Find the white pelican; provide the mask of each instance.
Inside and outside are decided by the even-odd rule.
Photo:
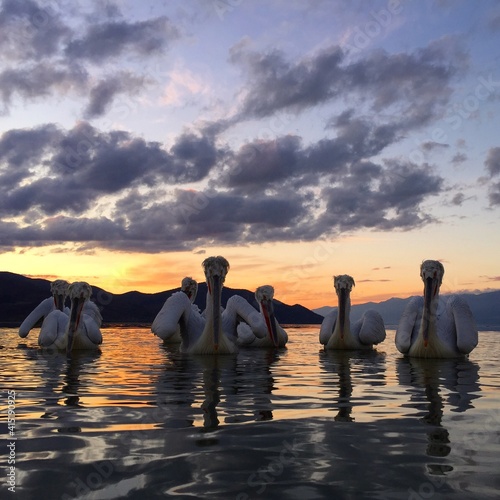
[[[444,273],[444,267],[439,261],[427,260],[421,263],[420,275],[424,283],[424,297],[412,297],[404,310],[397,329],[395,339],[396,346],[401,353],[409,356],[431,358],[450,358],[463,357],[472,351],[478,342],[478,333],[471,310],[465,300],[456,294],[443,298],[438,295]]]
[[[196,320],[188,324],[182,339],[180,351],[196,354],[232,354],[238,351],[236,344],[224,333],[222,328],[221,297],[222,287],[229,268],[229,263],[224,257],[219,256],[206,258],[202,263],[208,287],[205,319],[200,315]]]
[[[51,313],[57,311],[64,312],[64,303],[69,285],[68,281],[62,280],[56,280],[51,283],[51,291],[52,297],[43,300],[25,319],[20,326],[18,333],[21,338],[25,338],[41,318],[45,321]],[[57,314],[47,322],[52,323],[58,316]],[[66,315],[70,312],[66,307]],[[42,324],[41,334],[44,328]],[[49,327],[47,323],[47,328]]]
[[[184,277],[181,283],[181,290],[172,294],[166,301],[152,323],[151,330],[155,335],[159,337],[166,343],[176,343],[182,341],[181,328],[186,328],[188,314],[199,315],[200,313],[198,306],[194,305],[194,301],[196,298],[198,287],[197,282],[190,277]],[[191,305],[190,310],[185,311],[184,307],[188,303],[183,299],[187,296]],[[182,294],[179,298],[178,294]]]
[[[100,329],[102,321],[102,317],[98,308],[94,303],[89,300],[92,294],[92,290],[89,284],[85,282],[74,282],[69,286],[68,293],[71,303],[71,307],[69,320],[65,334],[66,351],[69,353],[74,350],[87,349],[97,349],[102,342],[102,335]]]
[[[262,337],[261,332],[253,325],[256,325],[262,331],[262,326],[255,319],[253,323],[246,322],[242,322],[237,326],[238,344],[250,347],[284,347],[288,340],[288,336],[285,330],[279,324],[275,317],[273,301],[274,293],[274,288],[269,285],[263,285],[256,289],[255,295],[260,311],[260,318],[263,318],[267,334]]]
[[[363,315],[361,319],[351,325],[350,318],[350,310],[351,306],[350,297],[350,293],[355,283],[353,278],[348,275],[334,276],[334,285],[338,298],[338,308],[326,316],[323,321],[321,326],[319,339],[326,349],[371,349],[373,345],[382,342],[386,336],[385,328],[383,320],[379,313],[373,310],[367,310]]]

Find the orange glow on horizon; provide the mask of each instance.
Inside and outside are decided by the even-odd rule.
[[[419,274],[419,267],[422,260],[429,257],[429,252],[410,255],[413,246],[394,247],[394,236],[390,234],[345,237],[341,240],[293,243],[282,243],[200,249],[187,252],[148,254],[97,249],[83,252],[69,245],[61,245],[17,250],[0,254],[0,269],[34,278],[52,280],[59,278],[71,281],[86,281],[112,294],[121,294],[127,292],[157,293],[179,287],[183,277],[190,276],[199,282],[205,280],[201,263],[209,255],[223,255],[231,263],[225,284],[228,288],[254,290],[260,285],[269,284],[275,287],[275,299],[290,305],[299,304],[310,309],[338,304],[331,277],[335,274],[350,274],[356,282],[351,294],[352,305],[370,302],[380,302],[393,298],[405,298],[422,293],[423,288]],[[469,266],[466,255],[450,257],[445,252],[433,251],[434,255],[443,260],[446,269],[441,293],[487,290],[496,283],[490,278],[500,275],[495,268]],[[411,237],[407,233],[398,237]]]

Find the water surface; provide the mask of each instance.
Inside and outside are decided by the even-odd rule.
[[[480,332],[480,343],[468,360],[407,360],[394,349],[394,331],[389,330],[387,340],[373,352],[324,352],[318,342],[319,326],[287,327],[290,339],[287,349],[243,349],[235,356],[181,356],[176,345],[164,345],[145,328],[104,328],[101,353],[81,353],[68,360],[64,355],[42,352],[37,345],[38,331],[33,330],[27,339],[19,339],[16,329],[0,329],[2,435],[6,438],[7,390],[15,391],[16,495],[22,499],[202,498],[225,499],[341,499],[498,498],[500,487],[500,377],[499,372],[500,332]],[[9,450],[4,447],[1,460],[6,470]],[[9,493],[6,482],[2,483],[1,499]]]

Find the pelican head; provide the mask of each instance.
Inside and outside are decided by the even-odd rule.
[[[212,298],[212,314],[213,322],[214,344],[216,350],[218,349],[219,339],[219,333],[221,330],[221,315],[220,311],[221,305],[221,299],[222,287],[229,268],[229,263],[223,256],[217,256],[215,257],[209,257],[204,260],[202,264],[206,279],[209,293]]]
[[[340,330],[340,337],[342,341],[344,339],[345,325],[346,321],[350,321],[346,313],[347,306],[352,288],[355,284],[354,279],[349,275],[338,275],[334,277],[334,285],[338,298],[338,319]]]
[[[197,282],[190,277],[184,277],[181,283],[181,291],[185,293],[191,301],[193,303],[195,299],[197,294],[198,286]]]
[[[426,260],[422,262],[420,269],[420,275],[424,283],[424,310],[423,321],[424,325],[423,334],[424,345],[426,348],[428,343],[429,325],[431,317],[431,304],[437,300],[444,273],[444,267],[441,262],[434,260]]]
[[[64,303],[68,292],[69,283],[67,281],[58,279],[52,282],[50,287],[54,300],[55,307],[61,311],[63,311],[64,307]]]
[[[89,300],[92,294],[92,290],[89,284],[85,282],[73,282],[68,289],[68,293],[71,303],[70,319],[68,325],[68,329],[67,350],[68,354],[72,350],[75,338],[75,332],[77,331],[81,318],[83,307],[86,301]]]
[[[255,297],[259,305],[267,326],[268,331],[274,346],[278,346],[278,335],[274,313],[273,296],[274,298],[274,288],[269,285],[264,285],[257,288],[255,293]]]

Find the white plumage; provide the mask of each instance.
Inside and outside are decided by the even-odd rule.
[[[74,282],[69,286],[68,293],[71,303],[70,315],[65,334],[66,344],[66,349],[68,353],[74,350],[87,349],[97,349],[102,342],[102,335],[100,329],[102,322],[102,316],[96,304],[90,301],[92,290],[89,284],[85,282]]]
[[[396,346],[401,353],[409,356],[429,358],[453,358],[465,356],[471,352],[478,343],[478,333],[472,313],[466,301],[458,295],[452,295],[445,297],[439,297],[439,291],[444,273],[444,267],[439,261],[427,260],[421,264],[420,275],[424,283],[424,297],[414,297],[410,300],[403,313],[398,326],[395,339]]]
[[[206,304],[205,317],[186,314],[188,320],[179,350],[193,354],[234,354],[239,350],[232,338],[223,331],[221,305],[221,299],[222,287],[229,268],[229,263],[224,257],[219,256],[206,258],[202,264],[208,287]],[[184,314],[191,305],[186,295],[186,299],[178,298]]]
[[[55,280],[50,287],[52,296],[42,301],[25,319],[20,326],[18,333],[21,338],[25,338],[36,324],[43,319],[39,337],[40,344],[40,337],[45,335],[49,332],[56,335],[56,337],[64,332],[65,324],[61,333],[59,323],[64,320],[64,314],[66,318],[69,313],[69,308],[64,308],[64,304],[69,284],[66,280]]]
[[[200,316],[200,310],[194,303],[197,295],[198,285],[196,281],[190,277],[184,277],[181,283],[181,290],[172,294],[166,301],[152,323],[151,330],[155,335],[162,339],[164,343],[179,343],[182,339],[181,328],[186,328],[190,321],[190,316],[192,315],[191,321],[196,322],[196,316]],[[189,298],[190,306],[189,308],[185,298]]]
[[[355,284],[354,279],[348,275],[334,276],[334,285],[338,298],[338,308],[326,316],[321,324],[319,339],[326,349],[371,349],[374,345],[383,341],[386,336],[385,328],[383,320],[379,313],[373,310],[369,310],[364,313],[361,319],[351,325],[350,318],[350,310],[351,306],[350,295],[352,288]]]
[[[275,317],[273,301],[274,295],[274,288],[269,285],[264,285],[257,288],[255,294],[256,300],[259,305],[259,314],[252,306],[252,313],[249,317],[249,321],[243,317],[243,321],[238,324],[237,329],[238,344],[250,347],[284,347],[288,340],[288,336],[285,330],[279,324]]]

